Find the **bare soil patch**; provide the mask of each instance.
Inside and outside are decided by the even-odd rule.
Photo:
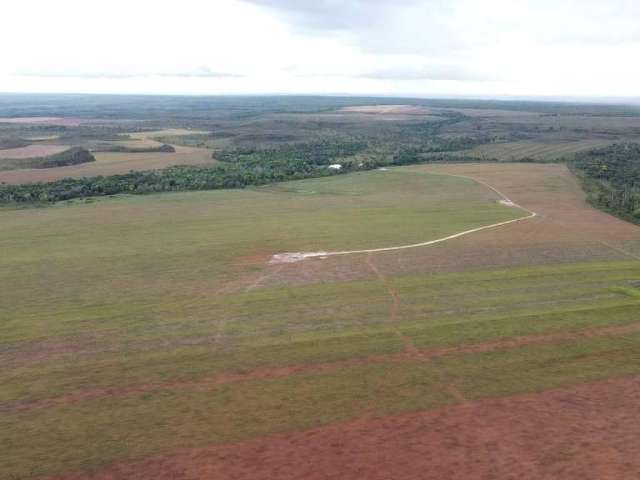
[[[539,393],[481,401],[425,412],[373,420],[363,420],[305,431],[259,439],[231,445],[185,450],[140,461],[114,465],[100,472],[68,474],[54,478],[58,480],[105,479],[180,479],[187,480],[210,479],[258,480],[263,479],[365,479],[478,480],[501,479],[537,480],[544,479],[628,479],[640,477],[640,445],[637,441],[640,435],[640,376],[583,385]]]
[[[70,117],[0,117],[0,123],[17,124],[39,125],[40,124],[45,125],[68,126],[78,126],[84,123],[89,123],[89,121],[78,118]]]
[[[415,105],[404,105],[379,105],[357,106],[344,107],[339,111],[346,112],[372,114],[426,114],[434,112],[431,108]]]
[[[21,159],[47,156],[59,153],[70,148],[69,146],[63,145],[55,145],[40,144],[36,145],[30,145],[24,147],[0,150],[0,159]]]

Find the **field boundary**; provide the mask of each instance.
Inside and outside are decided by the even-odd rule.
[[[418,243],[396,246],[368,249],[339,251],[299,252],[291,252],[274,254],[269,262],[270,264],[291,263],[298,262],[310,258],[326,258],[332,256],[337,256],[357,254],[367,254],[401,250],[423,247],[433,245],[481,231],[499,227],[530,219],[536,217],[537,213],[519,205],[512,200],[498,189],[481,180],[469,176],[429,172],[429,174],[461,178],[473,181],[488,188],[500,197],[500,203],[506,206],[518,208],[528,213],[528,215],[507,221],[497,223],[474,228],[460,232],[441,238]]]

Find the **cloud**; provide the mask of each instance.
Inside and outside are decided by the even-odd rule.
[[[222,72],[216,72],[205,69],[198,71],[174,72],[143,72],[137,73],[133,72],[129,73],[113,72],[62,72],[40,71],[16,71],[13,76],[25,77],[44,78],[63,78],[86,79],[126,79],[149,78],[242,78],[244,75]]]
[[[271,9],[281,14],[300,29],[323,30],[350,30],[354,28],[361,28],[379,22],[384,18],[386,13],[408,6],[423,3],[418,0],[324,0],[310,1],[288,0],[246,0],[250,3]]]
[[[291,0],[246,0],[247,2],[274,12],[287,22],[295,32],[313,35],[337,35],[350,40],[355,44],[367,51],[378,53],[406,53],[423,52],[431,46],[436,49],[445,39],[447,43],[453,40],[453,36],[444,17],[451,17],[452,4],[457,0],[321,0],[306,2]]]
[[[275,12],[288,22],[294,30],[314,34],[341,34],[349,37],[365,51],[384,53],[443,55],[477,47],[495,46],[504,41],[528,41],[533,43],[550,45],[565,44],[586,44],[615,45],[640,41],[640,2],[632,0],[562,0],[403,0],[319,0],[308,2],[293,0],[244,0]]]
[[[357,76],[362,78],[386,80],[424,80],[447,81],[484,81],[495,80],[490,76],[482,73],[478,71],[474,71],[458,65],[409,66],[403,66],[386,68],[363,73]]]
[[[640,49],[640,2],[636,0],[215,0],[182,0],[178,9],[174,0],[112,0],[108,2],[23,0],[4,4],[0,44],[6,45],[0,65],[0,89],[10,91],[39,91],[211,93],[314,93],[397,94],[628,95],[637,94],[640,77],[640,66],[633,60]],[[27,24],[32,35],[23,34]]]

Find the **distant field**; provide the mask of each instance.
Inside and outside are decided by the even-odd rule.
[[[0,118],[0,124],[34,125],[47,125],[70,126],[79,126],[83,121],[77,118],[49,117],[39,117],[6,117]]]
[[[373,114],[424,114],[431,113],[432,109],[425,107],[413,105],[370,105],[368,106],[356,106],[344,107],[339,111],[346,112]]]
[[[525,141],[515,142],[486,144],[478,146],[473,149],[455,153],[458,154],[476,156],[483,158],[495,158],[504,161],[508,161],[519,160],[525,158],[531,158],[536,160],[547,161],[569,158],[577,153],[603,147],[610,145],[614,141],[606,140],[596,140],[564,141],[548,142],[538,141]]]
[[[56,140],[61,137],[58,135],[44,135],[42,136],[26,137],[27,142],[28,141],[33,141],[37,142],[46,141]]]
[[[164,143],[148,138],[143,139],[127,140],[118,141],[114,141],[100,142],[103,143],[122,146],[129,148],[144,148],[159,147]]]
[[[145,170],[162,168],[174,165],[207,165],[216,163],[211,157],[211,151],[203,149],[186,147],[176,147],[176,153],[153,152],[147,153],[133,153],[99,152],[95,153],[96,162],[78,165],[44,169],[25,169],[0,172],[0,182],[11,184],[52,181],[64,178],[76,178],[126,173],[132,170]]]
[[[54,145],[38,144],[18,148],[6,149],[0,150],[0,161],[3,159],[18,159],[40,157],[56,154],[68,149],[70,147],[63,145]]]
[[[297,472],[294,478],[306,477],[300,455],[309,447],[310,463],[335,462],[335,446],[372,458],[404,458],[409,469],[441,444],[470,447],[473,422],[494,419],[484,430],[501,440],[512,425],[526,425],[526,438],[548,443],[562,437],[590,449],[595,439],[578,433],[597,406],[599,419],[617,418],[616,405],[634,404],[634,384],[622,378],[640,374],[640,230],[585,205],[578,183],[562,165],[467,164],[411,167],[284,183],[243,190],[181,193],[70,202],[42,209],[0,210],[0,316],[0,378],[0,440],[5,478],[26,478],[72,472],[94,471],[92,478],[181,478],[184,471],[211,472],[211,478],[273,478],[274,472]],[[277,252],[371,247],[425,240],[521,215],[520,211],[497,204],[498,194],[473,180],[431,173],[473,176],[494,186],[517,202],[541,214],[537,218],[433,246],[374,255],[355,255],[269,266],[269,257]],[[553,432],[540,427],[526,412],[553,417]],[[527,449],[504,453],[517,466],[522,464]],[[491,456],[478,455],[477,468],[492,470]],[[571,417],[557,415],[568,400],[576,411]],[[384,439],[386,434],[401,431],[402,439]],[[619,403],[601,401],[604,390]],[[412,450],[402,447],[403,439],[412,439]],[[359,472],[375,478],[365,465]],[[591,385],[614,377],[623,380]]]
[[[129,136],[134,139],[144,140],[147,139],[153,139],[161,137],[171,136],[194,135],[206,134],[210,132],[205,131],[195,130],[176,128],[170,128],[168,129],[149,131],[128,133]]]

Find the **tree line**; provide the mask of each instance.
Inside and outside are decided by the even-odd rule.
[[[58,153],[41,157],[35,157],[12,159],[2,159],[0,162],[0,170],[8,170],[28,168],[42,169],[43,168],[51,168],[74,165],[95,161],[95,157],[86,149],[81,147],[73,147]]]
[[[366,140],[350,138],[330,138],[302,144],[289,144],[271,148],[235,148],[224,151],[215,156],[221,163],[211,166],[175,166],[158,170],[134,171],[124,174],[74,179],[69,178],[51,182],[14,185],[0,185],[0,203],[24,203],[53,202],[85,197],[105,196],[119,194],[144,194],[161,192],[239,188],[277,182],[341,174],[359,170],[368,170],[384,166],[441,161],[478,161],[473,157],[448,155],[436,153],[438,149],[423,149],[419,153],[432,152],[429,157],[422,156],[411,150],[400,150],[394,154],[378,154],[368,152],[370,146]],[[335,163],[342,165],[339,170],[328,168]]]
[[[588,201],[595,206],[610,212],[634,221],[640,221],[640,143],[626,143],[624,144],[617,144],[577,155],[571,165],[583,178]]]

